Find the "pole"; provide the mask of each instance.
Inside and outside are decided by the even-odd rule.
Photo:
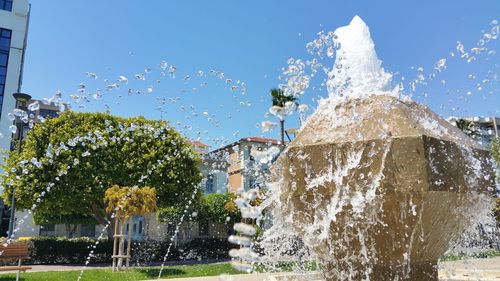
[[[117,250],[118,240],[117,241],[118,235],[118,228],[119,220],[116,216],[115,218],[114,232],[113,239],[114,239],[113,243],[113,247],[112,264],[112,270],[113,272],[116,271],[117,263],[117,257],[116,259],[117,254]]]
[[[11,190],[12,197],[11,206],[11,211],[9,223],[8,238],[13,238],[13,232],[15,221],[16,200],[14,193],[14,188],[12,185]],[[20,126],[18,137],[19,144],[18,147],[18,152],[20,155],[22,147],[23,129],[23,125],[21,120],[19,128]]]
[[[133,229],[132,226],[133,222],[131,217],[129,220],[128,226],[127,241],[127,250],[126,257],[127,255],[126,262],[126,268],[128,271],[131,255],[131,248],[132,234],[133,236],[132,229]]]
[[[281,150],[284,150],[285,146],[285,142],[284,137],[285,137],[284,132],[284,119],[282,119],[280,120],[281,132]]]

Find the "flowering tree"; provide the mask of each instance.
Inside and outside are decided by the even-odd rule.
[[[154,188],[146,187],[139,188],[137,187],[122,187],[115,185],[105,191],[105,202],[107,205],[106,211],[115,215],[114,235],[113,260],[113,271],[116,268],[122,268],[124,257],[127,261],[126,266],[128,267],[129,263],[131,242],[132,239],[130,223],[130,218],[134,216],[144,215],[156,211],[157,205],[156,191]],[[127,237],[127,254],[124,256],[125,241],[125,237]],[[125,229],[127,224],[129,225],[128,230],[128,235],[125,235]]]

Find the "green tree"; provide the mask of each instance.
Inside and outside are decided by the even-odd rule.
[[[285,94],[284,91],[278,88],[273,88],[275,89],[271,89],[272,105],[272,106],[276,106],[281,108],[282,110],[285,108],[286,104],[291,102],[295,105],[297,105],[297,103],[298,99],[296,97],[288,95]],[[284,147],[285,139],[284,115],[280,115],[282,116],[279,116],[280,122],[280,126],[281,142]]]
[[[123,221],[127,221],[130,217],[147,214],[156,211],[157,205],[156,190],[147,186],[141,188],[137,187],[122,187],[115,185],[105,191],[105,195],[106,211],[109,213],[115,213],[115,217]]]
[[[66,112],[57,117],[34,126],[23,141],[23,148],[20,154],[13,150],[3,165],[3,170],[9,172],[1,175],[5,187],[3,195],[5,202],[9,202],[12,195],[10,187],[13,185],[19,209],[30,209],[35,203],[34,216],[37,224],[57,223],[70,218],[73,224],[78,217],[91,218],[102,225],[114,220],[106,209],[104,194],[107,188],[114,185],[125,186],[152,186],[156,189],[158,200],[158,207],[174,206],[189,196],[201,179],[198,156],[189,143],[174,129],[164,121],[147,120],[143,117],[123,118],[103,113],[84,113]],[[108,228],[108,237],[112,236],[112,229]]]
[[[492,140],[490,147],[491,153],[493,158],[500,167],[500,138],[498,137]]]
[[[234,200],[238,197],[234,194],[230,193],[212,193],[214,194],[202,195],[195,199],[189,209],[190,213],[196,212],[198,216],[191,218],[195,221],[209,221],[213,223],[227,223],[229,217],[229,222],[233,223],[241,220],[241,215],[239,210],[234,203]],[[184,207],[180,206],[170,207],[159,209],[158,216],[159,220],[171,224],[175,224],[179,223],[181,218],[184,213]]]
[[[241,220],[241,215],[239,209],[231,208],[232,207],[231,203],[233,202],[237,195],[230,193],[219,194],[214,192],[213,194],[209,194],[203,197],[201,201],[203,206],[201,215],[198,215],[199,219],[203,220],[207,220],[214,223],[226,223],[230,222],[232,224]]]

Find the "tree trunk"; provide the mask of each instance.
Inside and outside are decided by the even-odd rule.
[[[109,220],[109,222],[110,222],[106,230],[107,230],[107,234],[108,240],[112,240],[113,238],[114,233],[113,226],[115,222],[115,218],[111,218],[107,216],[104,211],[104,209],[97,205],[99,204],[92,203],[90,207],[92,214],[92,215],[97,222],[102,225],[107,225]]]
[[[129,266],[130,261],[131,251],[132,233],[132,218],[130,218],[128,222],[128,226],[127,241],[127,256],[126,263],[127,271]]]
[[[68,238],[73,238],[74,235],[77,229],[78,224],[65,224],[65,228],[68,234]]]

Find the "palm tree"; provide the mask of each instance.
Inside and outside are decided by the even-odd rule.
[[[462,118],[455,120],[456,127],[463,131],[465,134],[472,138],[475,138],[480,135],[476,127],[473,122]]]
[[[271,88],[272,104],[273,106],[277,106],[283,108],[284,108],[286,103],[289,102],[293,102],[296,106],[298,100],[297,98],[293,96],[287,95],[281,89],[277,88],[273,88],[272,90]],[[284,125],[284,116],[281,116],[280,118],[281,136],[281,140],[282,148],[284,148],[284,142],[285,144],[284,136],[285,132]]]

